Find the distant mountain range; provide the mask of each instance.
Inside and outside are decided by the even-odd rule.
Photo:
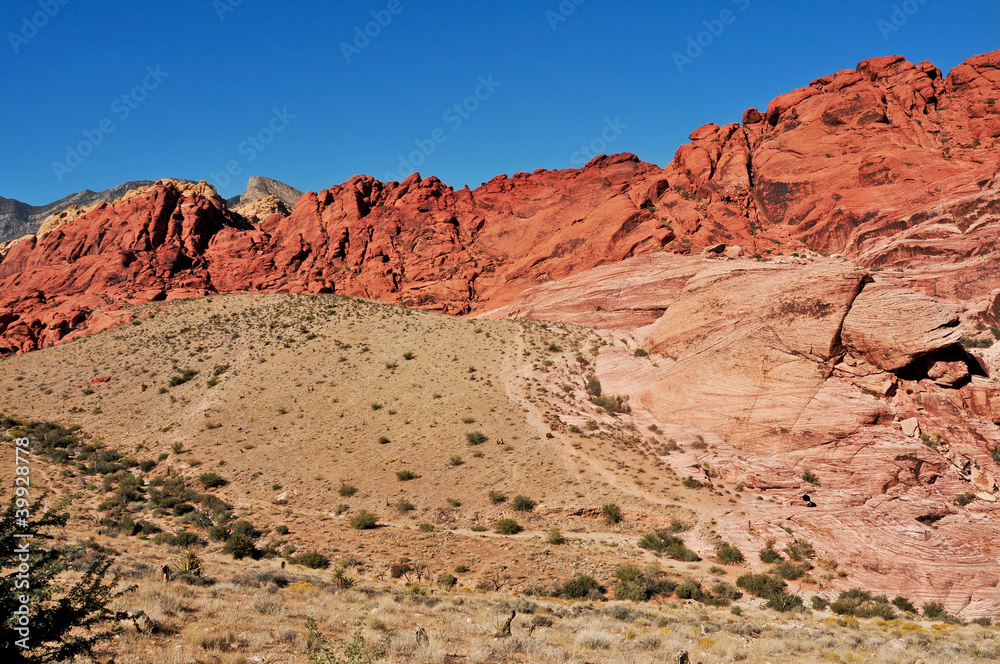
[[[142,180],[126,182],[107,190],[97,192],[87,189],[42,206],[33,206],[14,199],[10,199],[0,196],[0,242],[18,238],[24,235],[36,233],[45,218],[72,205],[85,206],[116,199],[132,189],[153,184],[153,181]]]
[[[0,242],[16,239],[28,234],[36,233],[44,220],[49,216],[73,205],[81,207],[115,200],[130,190],[155,184],[150,180],[127,181],[115,187],[99,192],[86,189],[45,205],[35,206],[13,199],[0,197]],[[227,200],[228,207],[233,208],[271,195],[276,196],[291,210],[302,192],[282,182],[261,176],[251,176],[245,192]]]

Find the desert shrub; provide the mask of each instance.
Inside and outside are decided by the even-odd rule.
[[[689,476],[682,481],[682,485],[686,488],[691,489],[698,489],[703,488],[707,485]]]
[[[546,543],[554,545],[562,545],[566,543],[566,538],[558,528],[552,528],[548,533],[546,539]]]
[[[412,502],[405,498],[401,498],[395,502],[395,506],[398,511],[402,513],[406,513],[414,510],[415,506]]]
[[[626,413],[630,413],[629,399],[627,395],[610,395],[608,396],[591,396],[590,401],[595,405],[612,415]]]
[[[391,578],[396,579],[403,577],[414,569],[412,567],[406,560],[401,560],[400,562],[394,563],[390,566],[390,574]]]
[[[960,338],[961,344],[966,348],[988,348],[992,346],[993,342],[987,339],[977,339],[964,336]]]
[[[452,455],[449,460],[449,464],[453,466],[458,466],[464,464],[464,459],[459,455]]]
[[[781,612],[786,612],[799,611],[805,608],[802,598],[798,595],[782,591],[769,598],[765,606],[770,609]]]
[[[641,348],[637,348],[634,352],[635,357],[646,357],[650,354],[646,350]]]
[[[333,644],[320,632],[316,620],[311,617],[307,617],[305,623],[308,633],[306,641],[308,661],[312,664],[372,664],[381,660],[387,650],[389,638],[388,635],[376,644],[368,644],[364,635],[364,624],[359,624],[353,634],[350,642],[340,638]],[[347,659],[341,659],[338,653],[342,649]]]
[[[592,397],[597,397],[601,396],[602,392],[601,384],[594,374],[589,374],[585,387],[586,392]]]
[[[785,560],[780,561],[772,568],[771,573],[775,575],[787,580],[796,580],[802,578],[811,567],[808,563],[794,564]]]
[[[428,523],[418,523],[418,529],[422,532],[432,532],[436,529],[432,524]]]
[[[790,559],[797,561],[803,561],[811,558],[815,556],[815,551],[811,543],[803,539],[798,538],[786,545],[784,550]]]
[[[513,535],[522,531],[522,528],[514,519],[504,518],[497,521],[494,526],[495,531],[501,534],[508,535]]]
[[[626,564],[616,568],[614,573],[619,582],[615,589],[615,595],[616,599],[640,602],[644,602],[657,595],[668,596],[672,593],[677,585],[674,581],[661,577],[658,573],[648,574],[635,565]]]
[[[338,490],[338,494],[343,497],[350,497],[355,495],[358,491],[356,487],[350,484],[345,483],[340,486]]]
[[[815,610],[824,610],[828,608],[830,603],[823,597],[819,595],[814,595],[810,600],[812,608]]]
[[[457,583],[458,579],[451,574],[446,574],[438,581],[442,586],[449,589],[454,587]]]
[[[766,574],[746,574],[737,578],[736,585],[752,595],[766,599],[776,595],[784,590],[786,586],[785,581],[777,577]]]
[[[385,445],[390,443],[391,442],[389,438],[385,436],[380,436],[378,439],[378,443],[382,445]]]
[[[314,569],[325,569],[329,564],[329,560],[326,556],[314,551],[310,551],[294,556],[289,557],[289,562]]]
[[[723,582],[718,582],[712,589],[712,593],[716,596],[732,601],[740,599],[743,595],[734,585]]]
[[[478,430],[476,431],[469,432],[466,434],[466,438],[469,445],[479,445],[488,441],[488,437],[484,434]]]
[[[939,620],[944,619],[947,615],[943,604],[938,602],[928,602],[923,605],[922,610],[924,617],[929,620]]]
[[[760,550],[759,555],[761,562],[768,564],[783,560],[782,556],[778,552],[774,550],[772,546],[768,546]]]
[[[518,511],[529,511],[533,510],[537,503],[530,498],[523,495],[516,495],[512,501],[512,507]]]
[[[698,435],[695,441],[691,443],[691,448],[696,449],[703,450],[708,448],[708,443],[705,441],[703,436]]]
[[[229,482],[215,472],[209,472],[199,475],[199,482],[205,489],[221,487],[226,485]]]
[[[975,500],[976,494],[972,492],[967,491],[956,497],[953,501],[955,505],[962,506],[966,506]]]
[[[688,548],[681,539],[663,530],[657,530],[643,536],[638,542],[638,547],[660,553],[672,559],[687,562],[701,561],[701,559],[697,554]]]
[[[198,373],[198,371],[187,369],[173,376],[169,380],[169,386],[175,386],[180,385],[193,379]]]
[[[596,599],[601,599],[603,593],[603,589],[598,581],[589,575],[579,575],[568,580],[563,584],[561,589],[564,596],[573,599],[581,599],[585,598]]]
[[[353,515],[350,519],[350,524],[353,528],[362,530],[375,528],[378,524],[378,516],[370,511],[363,510]]]
[[[717,549],[716,556],[721,563],[729,565],[743,563],[745,559],[741,551],[736,547],[728,543],[723,542]]]
[[[613,503],[607,503],[602,506],[602,513],[605,519],[608,524],[619,524],[623,519],[622,512],[618,505]]]
[[[895,607],[902,611],[915,614],[918,613],[918,609],[907,597],[897,596],[891,602]]]
[[[240,534],[231,532],[229,536],[226,540],[223,549],[224,552],[232,555],[234,559],[241,559],[247,557],[255,559],[260,558],[260,552],[254,544],[254,540],[244,534]]]
[[[896,611],[885,596],[876,596],[867,591],[860,589],[853,589],[848,591],[841,592],[838,597],[830,606],[833,612],[842,615],[848,615],[860,618],[880,617],[886,620],[891,620],[897,617]]]
[[[409,481],[417,478],[420,476],[407,469],[405,470],[401,470],[396,472],[396,476],[399,481]]]
[[[808,469],[803,472],[802,479],[805,481],[816,486],[820,486],[820,482],[818,477],[815,473]]]
[[[498,491],[494,490],[489,490],[488,497],[491,503],[496,504],[502,503],[507,499],[506,495]]]

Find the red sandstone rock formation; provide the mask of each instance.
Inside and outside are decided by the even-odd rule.
[[[869,60],[772,100],[764,114],[750,108],[741,123],[701,126],[663,170],[628,154],[598,157],[582,169],[501,175],[473,190],[454,190],[435,179],[412,176],[401,183],[383,183],[366,176],[300,198],[290,216],[253,209],[254,228],[230,212],[210,188],[162,182],[81,214],[64,215],[55,232],[14,242],[0,265],[0,347],[19,352],[59,341],[105,306],[218,291],[343,292],[460,314],[505,304],[526,288],[628,257],[662,251],[684,254],[724,242],[765,258],[800,250],[839,253],[864,265],[905,270],[895,281],[956,302],[981,302],[984,322],[996,317],[991,298],[1000,266],[995,244],[999,220],[1000,51],[970,58],[945,77],[929,63],[911,64],[897,56]]]

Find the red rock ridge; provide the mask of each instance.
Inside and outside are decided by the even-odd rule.
[[[341,292],[460,314],[505,305],[526,288],[628,257],[664,251],[686,254],[720,242],[766,257],[797,250],[842,254],[866,266],[945,271],[945,277],[901,285],[940,288],[962,301],[985,300],[997,286],[990,276],[1000,271],[995,242],[1000,206],[997,141],[1000,136],[1000,53],[972,57],[945,77],[930,63],[914,65],[897,56],[872,59],[774,99],[764,113],[749,108],[742,123],[699,127],[664,169],[627,154],[597,157],[583,168],[499,176],[477,188],[454,190],[433,177],[386,184],[365,175],[299,199],[291,216],[271,215],[253,227],[207,188],[163,181],[68,221],[51,234],[15,241],[0,264],[0,350],[25,351],[54,343],[111,306],[215,292]]]

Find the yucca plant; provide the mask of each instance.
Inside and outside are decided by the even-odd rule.
[[[175,570],[179,572],[189,573],[198,576],[202,574],[202,565],[201,560],[196,551],[192,549],[186,549],[179,554],[177,560],[174,565]]]

